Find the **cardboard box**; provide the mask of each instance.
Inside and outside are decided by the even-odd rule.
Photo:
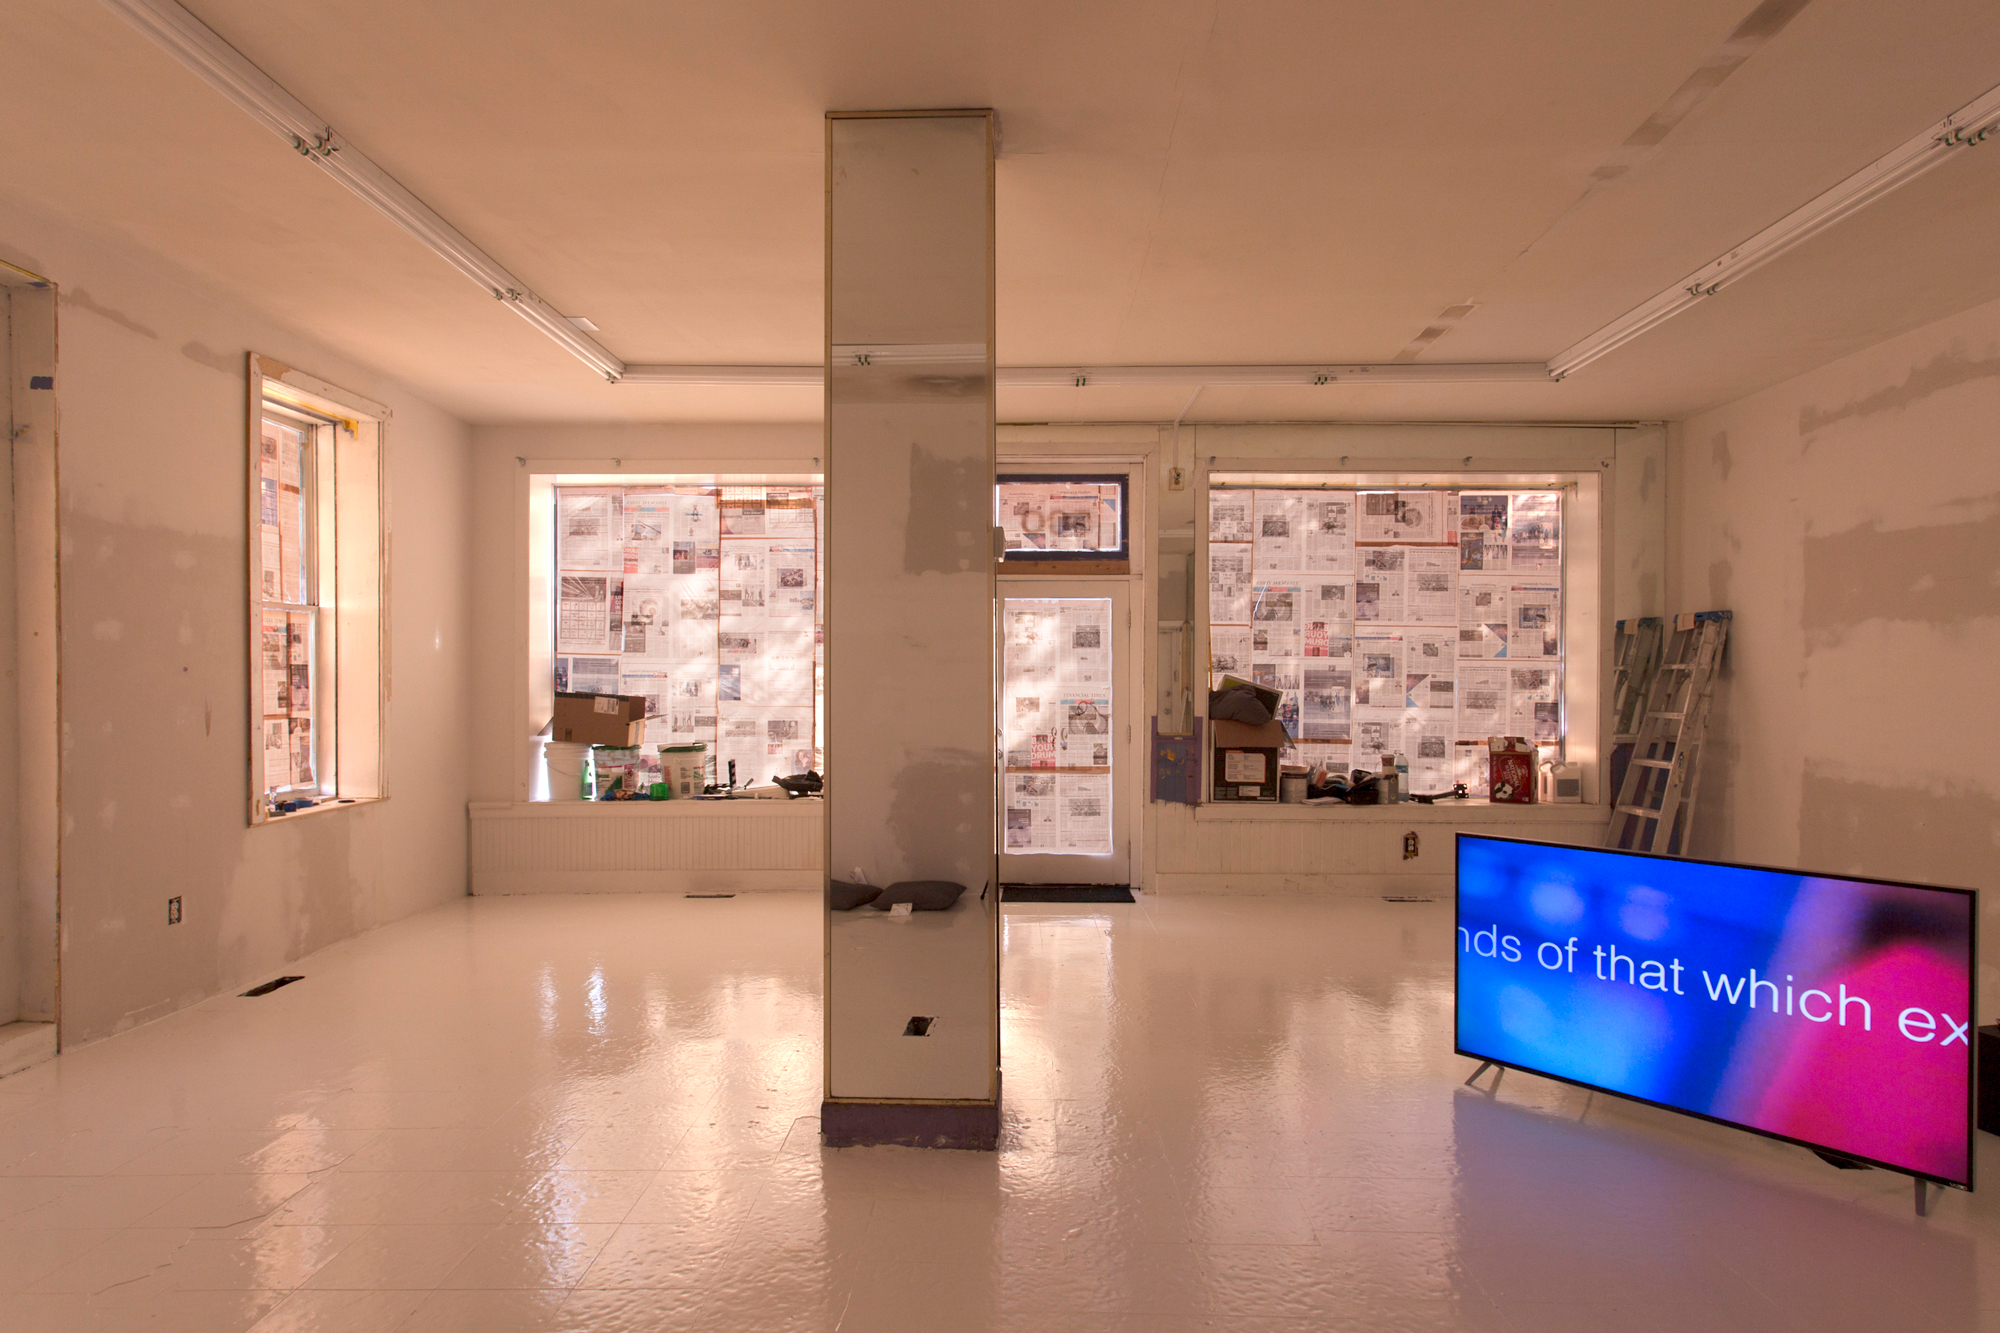
[[[1213,720],[1213,758],[1211,799],[1220,802],[1277,802],[1279,795],[1279,753],[1292,742],[1282,724],[1276,720],[1257,727],[1226,719]]]
[[[1495,803],[1536,804],[1537,766],[1536,747],[1524,737],[1489,737],[1490,783],[1490,800]]]
[[[626,696],[558,693],[555,697],[555,709],[549,736],[555,741],[599,746],[628,747],[640,744],[643,739],[646,702],[644,696]]]

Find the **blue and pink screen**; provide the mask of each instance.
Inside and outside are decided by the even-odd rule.
[[[1948,1182],[1968,1185],[1973,909],[1971,894],[1459,835],[1457,847],[1457,1045],[1461,1052],[1728,1121]]]

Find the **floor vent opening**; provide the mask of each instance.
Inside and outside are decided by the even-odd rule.
[[[1134,903],[1135,899],[1131,887],[1124,885],[1011,885],[1003,885],[1002,902],[1045,903]]]

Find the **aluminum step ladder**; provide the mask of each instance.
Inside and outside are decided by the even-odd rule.
[[[1647,691],[1605,843],[1613,849],[1685,855],[1698,793],[1701,754],[1715,682],[1733,613],[1725,610],[1677,615],[1660,663]]]
[[[1641,718],[1641,713],[1662,657],[1663,621],[1658,616],[1616,621],[1614,660],[1613,724],[1609,790],[1621,793]]]

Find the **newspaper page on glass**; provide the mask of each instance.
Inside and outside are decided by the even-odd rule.
[[[1462,492],[1459,497],[1459,568],[1466,573],[1503,573],[1509,570],[1510,495],[1506,493],[1484,493]]]
[[[1348,492],[1306,492],[1303,499],[1304,519],[1304,564],[1299,568],[1311,573],[1352,575],[1355,571],[1355,496]]]
[[[622,581],[608,574],[564,573],[559,578],[557,651],[565,653],[595,653],[616,652],[622,650],[622,633],[618,643],[613,643],[613,630],[618,627],[613,618],[614,586]]]
[[[1212,623],[1247,625],[1250,621],[1253,577],[1251,544],[1211,545],[1209,549],[1209,613]]]
[[[1255,529],[1255,567],[1260,577],[1270,572],[1289,573],[1306,568],[1303,523],[1305,500],[1300,492],[1279,490],[1258,490],[1253,493],[1253,522]]]
[[[1117,551],[1122,547],[1124,531],[1120,503],[1121,488],[1114,482],[1097,482],[1081,479],[1005,480],[996,485],[996,525],[1002,529],[1005,549],[1023,551]]]
[[[1511,609],[1508,658],[1513,659],[1553,659],[1561,656],[1561,610],[1559,589],[1553,586],[1535,586],[1513,585],[1509,591]]]
[[[1509,590],[1507,584],[1462,577],[1460,585],[1459,655],[1460,661],[1506,658],[1509,636]]]
[[[1252,630],[1247,626],[1215,625],[1210,628],[1210,654],[1211,688],[1218,688],[1222,675],[1234,675],[1247,680],[1252,664]]]
[[[1404,623],[1420,625],[1457,626],[1459,617],[1457,557],[1453,547],[1408,547],[1407,556],[1407,586]]]
[[[1407,687],[1404,666],[1404,637],[1402,631],[1370,629],[1358,630],[1355,640],[1354,701],[1357,718],[1377,722],[1400,721],[1406,709]]]
[[[1556,492],[1529,492],[1512,496],[1509,532],[1511,573],[1552,573],[1560,569],[1561,495]]]
[[[563,488],[556,493],[558,526],[557,563],[561,570],[620,572],[624,569],[622,495],[619,491]]]
[[[1002,720],[1005,768],[1005,846],[1013,854],[1108,854],[1112,849],[1110,772],[1112,763],[1111,602],[1108,598],[1008,599],[1003,604]]]
[[[1345,665],[1314,660],[1301,665],[1302,700],[1301,741],[1346,742],[1351,740],[1353,689],[1351,668]]]
[[[1407,623],[1406,606],[1407,571],[1410,548],[1399,546],[1363,547],[1360,552],[1360,572],[1356,583],[1354,617],[1357,623],[1373,623],[1392,625]]]
[[[1301,655],[1301,623],[1299,614],[1302,598],[1300,585],[1295,584],[1259,584],[1254,587],[1252,600],[1253,656],[1295,658]]]
[[[1453,736],[1454,724],[1449,714],[1438,716],[1421,714],[1406,720],[1403,751],[1408,767],[1411,793],[1431,795],[1448,793],[1457,779]]]
[[[1359,493],[1360,508],[1356,528],[1356,540],[1362,543],[1424,544],[1457,542],[1455,494],[1439,491],[1365,491]]]
[[[1508,735],[1510,722],[1508,667],[1503,663],[1469,663],[1461,661],[1458,670],[1458,726],[1456,740],[1484,744],[1492,737]]]
[[[1561,738],[1560,704],[1558,697],[1559,670],[1554,664],[1509,665],[1510,705],[1510,726],[1507,734],[1527,738],[1541,745],[1551,744]]]
[[[1209,492],[1209,541],[1211,545],[1230,543],[1251,543],[1253,539],[1252,513],[1254,492],[1248,490],[1216,489]]]
[[[1405,660],[1406,706],[1429,718],[1442,718],[1449,728],[1455,717],[1457,666],[1456,655],[1457,635],[1455,630],[1405,629],[1403,633]]]
[[[719,499],[720,523],[720,535],[724,537],[763,537],[767,535],[765,508],[765,492],[762,486],[736,486],[724,485]]]

